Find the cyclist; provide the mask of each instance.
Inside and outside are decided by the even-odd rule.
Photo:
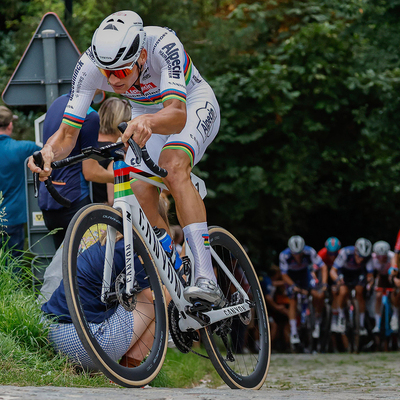
[[[131,137],[141,147],[146,146],[152,159],[168,170],[168,176],[163,180],[174,198],[178,218],[193,254],[195,262],[195,285],[185,289],[184,296],[189,301],[199,300],[219,305],[223,304],[222,291],[218,288],[212,266],[205,205],[190,179],[190,173],[194,165],[198,163],[218,132],[220,121],[219,105],[211,88],[196,69],[175,32],[167,28],[155,27],[144,27],[141,17],[133,11],[119,11],[105,18],[93,35],[91,46],[81,57],[76,66],[72,79],[72,91],[60,128],[48,141],[42,151],[45,166],[42,170],[29,161],[29,169],[40,174],[41,180],[45,180],[51,172],[50,162],[64,158],[75,144],[82,122],[96,89],[114,92],[128,98],[132,107],[132,118],[122,138],[125,143]],[[133,190],[152,225],[169,230],[158,211],[158,192],[155,186],[139,180],[132,183]],[[126,157],[127,162],[148,173],[147,166],[137,164],[132,150],[128,149]]]
[[[312,334],[314,338],[319,338],[320,331],[321,315],[323,307],[324,293],[327,288],[327,284],[328,274],[326,266],[314,248],[305,245],[305,240],[300,236],[296,235],[291,237],[288,242],[288,247],[279,254],[279,266],[281,270],[283,279],[288,286],[289,306],[290,340],[291,344],[297,344],[301,342],[297,330],[297,321],[296,316],[297,302],[296,293],[304,291],[310,291],[313,298],[313,302],[316,315],[316,323]],[[322,286],[318,287],[315,277],[312,270],[314,267],[316,271],[321,270],[322,276]]]
[[[338,311],[337,294],[337,289],[335,284],[332,280],[330,276],[330,271],[337,256],[341,247],[341,241],[336,237],[333,236],[328,238],[325,242],[325,246],[317,253],[321,257],[328,269],[328,287],[332,296],[332,311],[331,328],[331,332],[337,332]]]
[[[375,316],[375,326],[372,332],[375,333],[379,333],[380,329],[381,309],[383,291],[389,288],[392,292],[393,286],[389,279],[389,271],[392,266],[394,256],[394,252],[391,251],[389,243],[385,241],[377,241],[373,246],[372,261],[373,267],[377,274],[375,291],[376,289]],[[394,332],[398,332],[398,303],[396,307],[395,305],[398,301],[398,296],[394,291],[390,294],[393,307],[393,314],[390,323],[391,328]]]
[[[335,260],[330,272],[330,276],[335,283],[341,286],[339,288],[338,301],[339,311],[337,329],[338,333],[344,333],[346,328],[344,307],[351,288],[355,287],[356,293],[356,297],[359,303],[360,313],[360,335],[363,336],[367,335],[367,331],[365,328],[365,311],[366,307],[364,295],[364,290],[365,286],[372,286],[373,282],[373,269],[372,262],[369,262],[372,245],[368,239],[363,238],[359,238],[356,242],[354,246],[349,246],[342,248],[339,252],[338,256]]]

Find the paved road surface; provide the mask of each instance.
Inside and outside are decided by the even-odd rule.
[[[77,400],[205,400],[241,400],[264,399],[282,400],[286,399],[311,400],[347,400],[400,399],[400,352],[395,353],[374,353],[355,355],[342,354],[316,355],[273,355],[267,380],[261,390],[257,391],[231,390],[225,386],[215,389],[206,388],[206,384],[196,388],[186,389],[171,389],[147,387],[143,389],[107,388],[80,388],[0,386],[0,400],[36,400],[70,399]]]

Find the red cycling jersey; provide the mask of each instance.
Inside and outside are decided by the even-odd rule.
[[[318,254],[322,259],[325,264],[325,266],[326,264],[329,270],[332,266],[336,257],[336,256],[329,255],[326,247],[323,247],[318,253]]]
[[[400,253],[400,229],[397,236],[397,237],[395,246],[394,251],[396,254]]]

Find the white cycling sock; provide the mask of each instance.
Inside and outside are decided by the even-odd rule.
[[[379,326],[380,322],[380,314],[377,314],[376,312],[375,317],[375,326]]]
[[[290,325],[290,329],[291,333],[292,336],[297,334],[297,320],[295,319],[290,319],[289,321]]]
[[[199,277],[201,277],[212,280],[216,283],[216,279],[212,264],[210,250],[208,227],[206,222],[201,223],[195,223],[184,226],[183,231],[193,254],[195,269],[194,267],[194,278],[195,283]]]
[[[392,307],[393,315],[394,316],[398,317],[398,308],[396,307]]]
[[[365,317],[365,313],[360,313],[360,327],[363,328],[364,328]]]

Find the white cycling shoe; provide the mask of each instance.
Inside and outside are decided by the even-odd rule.
[[[194,286],[190,286],[184,289],[183,295],[186,300],[191,303],[205,301],[217,307],[224,307],[225,301],[222,291],[214,281],[204,278],[198,278]]]
[[[294,334],[292,335],[291,333],[290,338],[290,343],[293,345],[299,344],[300,343],[300,339],[298,334]]]
[[[364,327],[360,327],[359,331],[359,335],[362,336],[367,336],[368,334],[368,332],[366,328]]]
[[[338,320],[337,324],[337,328],[336,332],[339,333],[345,333],[346,329],[346,324],[345,317],[339,317]]]
[[[395,333],[397,333],[399,329],[399,320],[397,316],[395,315],[393,315],[390,322],[390,326],[391,330]]]
[[[312,337],[315,339],[319,339],[320,335],[320,326],[319,324],[315,324],[314,329],[312,333]]]

